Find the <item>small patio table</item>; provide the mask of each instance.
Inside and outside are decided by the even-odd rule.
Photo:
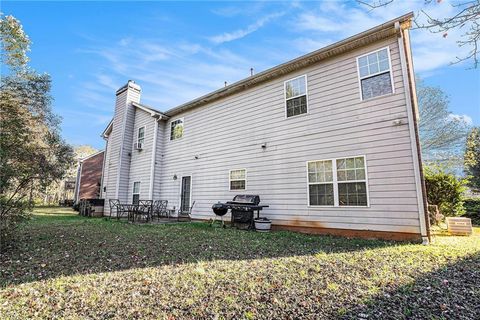
[[[146,220],[147,222],[151,220],[151,216],[152,214],[151,210],[146,210],[148,211],[139,210],[145,208],[145,204],[123,204],[123,205],[125,209],[128,213],[128,220],[134,222],[135,222],[135,216],[140,213],[144,214],[147,216]]]

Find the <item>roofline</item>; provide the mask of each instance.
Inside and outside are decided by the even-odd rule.
[[[101,135],[101,137],[106,138],[108,137],[108,134],[106,132],[110,130],[113,125],[113,121],[114,119],[112,118],[107,126],[104,130]]]
[[[99,150],[101,151],[97,151],[97,152],[83,158],[78,161],[81,163],[82,163],[82,162],[91,158],[104,152],[106,150]]]
[[[165,119],[165,120],[169,118],[168,116],[161,112],[153,108],[136,102],[132,102],[131,104],[135,107],[136,107],[147,112],[148,114],[149,112],[152,117],[158,117],[159,120]]]
[[[355,35],[289,61],[261,72],[257,74],[244,79],[195,99],[168,110],[164,114],[170,117],[187,110],[230,95],[246,88],[272,79],[302,68],[319,61],[348,51],[349,50],[365,45],[375,40],[383,39],[398,33],[401,29],[407,29],[411,26],[410,22],[414,15],[412,11],[406,14]]]

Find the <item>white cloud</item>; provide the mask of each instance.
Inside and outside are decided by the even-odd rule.
[[[217,35],[208,38],[210,41],[216,44],[219,44],[239,39],[244,37],[256,31],[262,27],[267,23],[271,21],[284,15],[286,13],[280,12],[282,13],[275,13],[267,15],[258,20],[254,23],[250,25],[243,29],[239,29],[232,32],[227,32]]]
[[[305,34],[309,34],[308,38],[318,41],[325,37],[337,41],[375,26],[411,11],[416,12],[416,19],[421,24],[426,22],[426,16],[419,11],[423,9],[432,17],[439,18],[451,16],[455,10],[448,1],[436,2],[426,6],[423,1],[396,1],[386,6],[372,10],[365,6],[348,6],[343,3],[328,1],[322,3],[314,10],[300,12],[291,23],[292,28]],[[469,49],[458,47],[457,42],[465,30],[453,30],[445,37],[440,33],[433,33],[427,30],[413,28],[411,34],[415,71],[422,73],[426,73],[447,65],[456,60],[456,56],[464,56]]]
[[[244,10],[241,8],[237,6],[230,6],[226,7],[214,9],[213,8],[212,13],[213,13],[220,16],[227,17],[231,17],[236,16],[243,13]]]
[[[295,27],[303,31],[319,31],[321,32],[340,31],[343,29],[343,24],[337,21],[333,21],[329,18],[311,13],[302,13],[298,18],[298,22]]]
[[[121,41],[107,46],[85,51],[98,57],[102,63],[102,70],[92,75],[93,81],[82,83],[77,90],[76,95],[87,108],[100,108],[105,106],[112,111],[113,97],[114,92],[129,79],[135,80],[143,89],[142,101],[163,110],[168,109],[222,87],[225,81],[231,83],[249,75],[249,68],[254,65],[252,61],[227,49],[214,49],[195,43],[190,43],[183,40],[177,43],[169,41],[168,47],[158,39],[150,39],[134,38],[127,47],[123,47]]]
[[[128,46],[131,43],[132,39],[130,38],[124,38],[120,40],[119,43],[120,45],[126,47],[124,46]]]
[[[113,91],[118,89],[118,85],[111,76],[104,74],[98,74],[100,75],[96,75],[97,80],[99,84]]]
[[[395,2],[386,9],[380,9],[369,12],[366,8],[348,5],[344,3],[327,1],[319,4],[303,3],[290,5],[290,10],[275,8],[284,11],[268,14],[247,27],[213,36],[203,43],[191,42],[188,37],[174,41],[170,39],[141,37],[121,37],[115,41],[108,43],[97,41],[94,49],[82,51],[94,55],[101,61],[101,67],[92,74],[92,81],[81,84],[77,91],[77,97],[89,108],[95,108],[112,111],[114,92],[129,79],[136,80],[142,87],[144,93],[141,100],[160,109],[165,110],[222,87],[225,81],[230,83],[249,76],[249,67],[254,67],[258,72],[304,53],[314,51],[334,42],[382,23],[423,5],[423,3],[403,2]],[[415,30],[412,33],[415,69],[425,75],[449,63],[455,55],[457,34],[453,34],[445,39],[439,35],[440,39],[427,31]],[[247,47],[249,41],[235,42],[235,53],[228,48],[231,41],[240,39],[260,29],[270,22],[283,16],[282,23],[278,25],[278,30],[260,43]],[[248,15],[230,9],[222,13]],[[445,15],[449,13],[436,9],[439,15]],[[226,44],[219,48],[216,44]],[[201,39],[203,35],[195,35]]]
[[[449,114],[449,118],[452,120],[456,121],[463,122],[468,125],[472,125],[473,123],[473,119],[469,116],[464,114],[464,115],[453,114]]]
[[[292,41],[295,43],[296,47],[301,48],[301,53],[306,53],[314,51],[322,48],[334,42],[334,41],[328,39],[318,40],[313,40],[315,39],[301,37],[294,40]]]
[[[267,3],[264,1],[247,1],[243,3],[239,2],[235,2],[235,4],[224,7],[216,8],[210,11],[214,14],[223,17],[229,18],[237,16],[255,16],[264,11],[265,7]]]

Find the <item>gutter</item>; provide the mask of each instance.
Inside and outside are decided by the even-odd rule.
[[[104,139],[106,140],[106,143],[103,157],[102,168],[102,173],[100,185],[100,191],[99,198],[102,199],[104,195],[104,191],[103,190],[105,186],[104,183],[106,182],[104,181],[105,175],[106,163],[106,159],[108,148],[108,139]]]
[[[410,21],[413,16],[413,11],[375,27],[330,45],[297,58],[244,79],[205,95],[186,103],[168,110],[164,113],[170,117],[186,110],[224,97],[258,84],[305,67],[322,60],[345,52],[360,46],[365,45],[365,42],[387,37],[395,34],[399,32],[395,25]]]
[[[76,203],[80,200],[78,199],[81,186],[81,181],[82,169],[83,161],[81,160],[80,159],[79,164],[77,170],[76,188],[75,192],[74,203]]]
[[[133,106],[145,111],[145,112],[149,113],[152,117],[159,117],[159,120],[168,120],[169,118],[168,116],[163,113],[153,109],[153,108],[147,106],[136,102],[132,102],[132,104]]]
[[[421,148],[418,130],[417,115],[418,115],[417,108],[414,77],[413,64],[410,58],[409,51],[407,51],[409,47],[406,42],[407,40],[405,37],[403,28],[401,28],[399,22],[394,27],[399,30],[399,35],[398,42],[400,50],[402,72],[406,98],[409,132],[410,130],[410,138],[414,161],[415,182],[417,191],[417,200],[419,212],[420,229],[422,238],[424,244],[427,244],[431,242],[430,224],[428,214],[428,205],[426,197],[426,191],[421,158]]]
[[[113,125],[113,119],[114,121],[113,117],[101,135],[102,138],[107,139],[110,133],[107,134],[107,132],[111,129]]]

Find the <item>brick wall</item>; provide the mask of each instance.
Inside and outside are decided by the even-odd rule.
[[[79,193],[79,199],[87,199],[98,198],[100,193],[100,186],[102,174],[102,169],[104,157],[104,152],[102,152],[90,158],[83,161],[82,167],[80,184]]]

